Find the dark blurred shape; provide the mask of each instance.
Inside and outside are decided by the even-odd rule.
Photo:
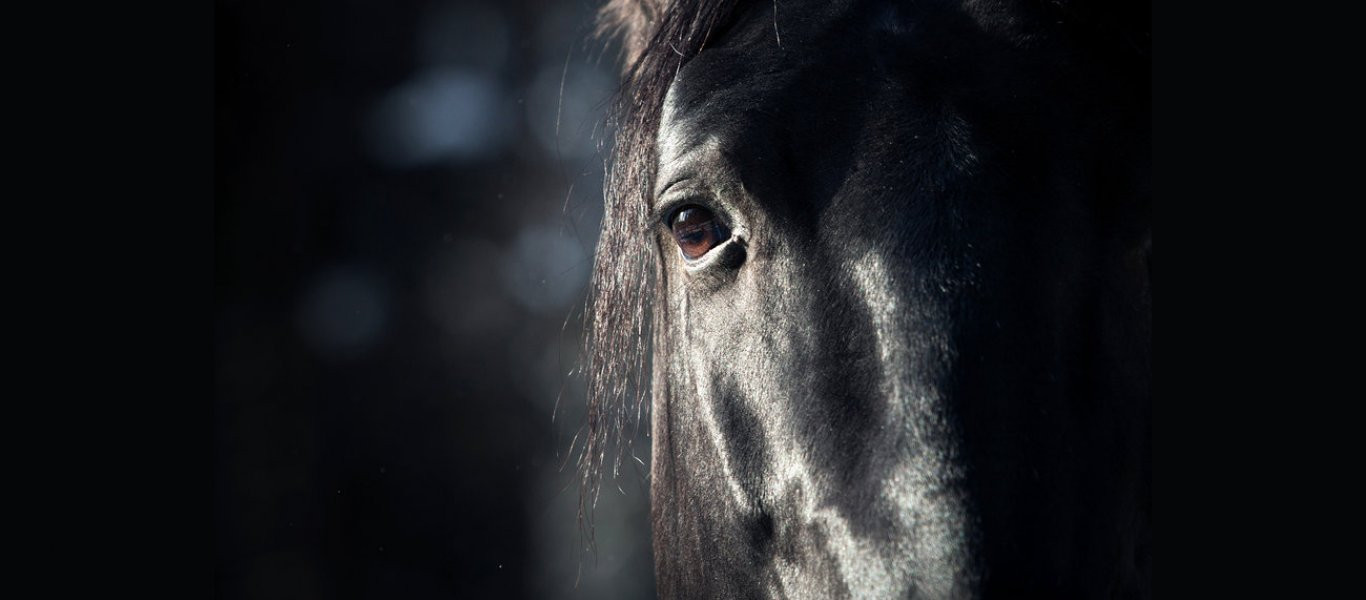
[[[449,2],[435,3],[424,9],[419,25],[419,33],[414,38],[419,61],[432,66],[451,65],[476,69],[488,73],[500,73],[506,68],[512,35],[505,15],[492,3],[471,0],[462,2]]]
[[[326,272],[314,283],[306,294],[298,316],[303,337],[319,355],[330,357],[350,357],[361,353],[383,335],[388,317],[386,291],[374,275],[357,269],[339,268]]]
[[[545,65],[536,74],[528,86],[529,99],[526,106],[526,115],[537,140],[545,152],[565,158],[579,160],[590,158],[595,154],[596,149],[590,138],[595,122],[601,114],[602,90],[611,89],[615,81],[610,74],[599,70],[576,70],[572,72],[561,70],[560,65]]]
[[[519,232],[501,266],[504,284],[513,298],[526,309],[538,313],[563,313],[574,301],[582,298],[583,283],[589,278],[591,257],[569,236],[550,225],[533,225]]]
[[[215,596],[225,598],[636,598],[653,596],[645,478],[649,440],[637,441],[637,458],[599,502],[595,554],[584,554],[570,446],[583,418],[583,381],[574,375],[581,343],[581,312],[602,204],[601,115],[615,84],[614,50],[589,40],[595,4],[544,1],[320,3],[221,0],[216,6],[215,349],[214,446]]]
[[[375,110],[369,124],[372,151],[376,159],[394,168],[424,166],[445,158],[462,159],[486,158],[499,152],[507,142],[510,117],[503,94],[490,78],[477,72],[457,69],[438,68],[424,71],[413,80],[390,92]]]

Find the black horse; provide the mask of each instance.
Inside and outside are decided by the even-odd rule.
[[[603,11],[604,29],[622,33],[626,81],[614,114],[617,134],[591,302],[589,442],[582,463],[589,503],[620,432],[650,390],[652,517],[657,581],[664,598],[1147,597],[1150,592],[1150,255],[1148,6],[1125,1],[613,0]]]

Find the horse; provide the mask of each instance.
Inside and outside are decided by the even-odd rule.
[[[586,320],[588,410],[581,507],[591,512],[602,477],[620,468],[625,427],[649,417],[652,545],[658,594],[666,598],[893,598],[1148,597],[1151,593],[1151,256],[1149,7],[1144,3],[1073,0],[611,0],[600,12],[599,31],[621,40],[623,84],[609,114],[614,135]]]

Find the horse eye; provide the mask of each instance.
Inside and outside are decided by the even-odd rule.
[[[730,232],[722,222],[710,211],[700,206],[692,205],[682,207],[673,213],[669,220],[669,224],[676,241],[685,256],[693,260],[700,258],[709,251],[729,238]]]

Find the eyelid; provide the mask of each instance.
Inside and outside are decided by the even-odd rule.
[[[714,273],[717,267],[736,266],[743,261],[746,250],[745,237],[739,235],[743,230],[731,231],[731,236],[695,260],[689,258],[679,250],[678,256],[683,259],[682,267],[686,272],[694,274]]]
[[[673,191],[667,192],[656,201],[654,220],[663,224],[667,227],[671,225],[670,220],[679,209],[692,204],[707,209],[719,217],[724,213],[711,201],[711,197],[706,190],[691,186],[677,186]]]

